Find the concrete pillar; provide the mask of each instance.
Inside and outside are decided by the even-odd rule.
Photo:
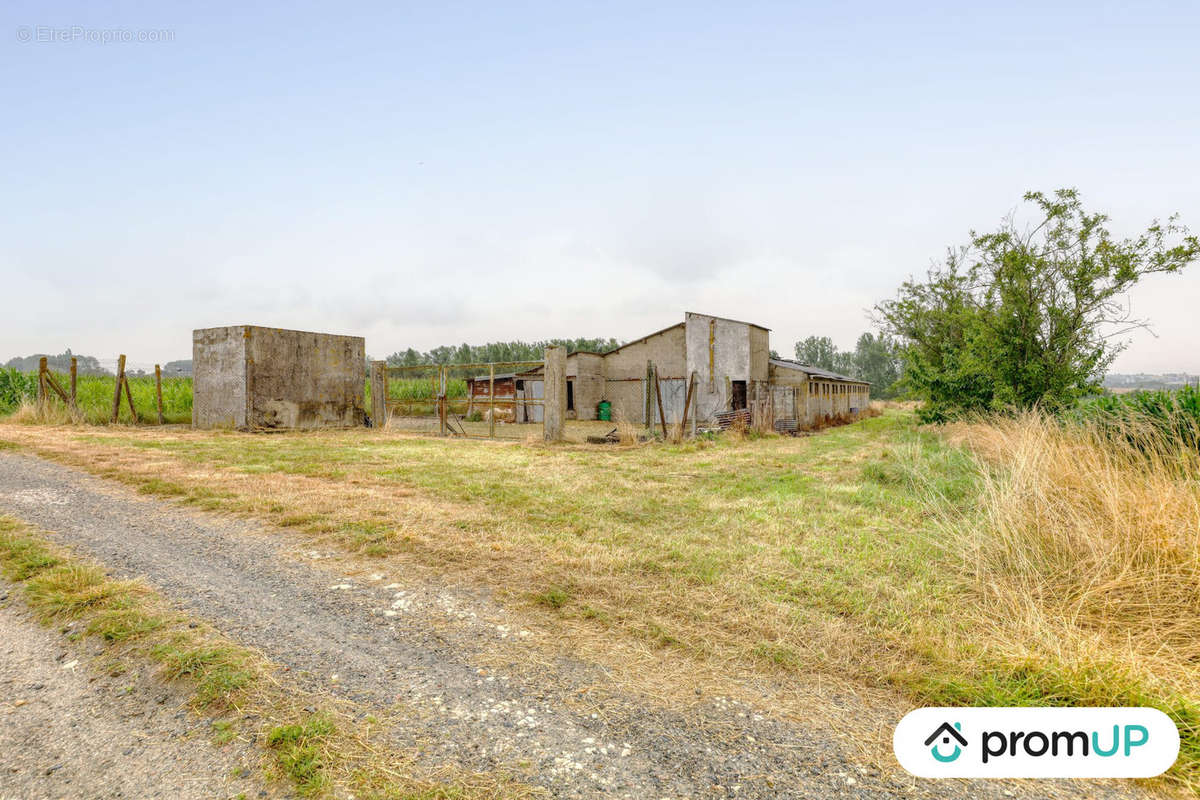
[[[566,349],[557,345],[544,349],[544,385],[543,400],[544,440],[548,442],[561,441],[563,437],[564,423],[566,415]]]
[[[370,380],[372,404],[371,418],[373,428],[384,428],[387,423],[387,387],[386,370],[387,366],[385,361],[370,361]]]

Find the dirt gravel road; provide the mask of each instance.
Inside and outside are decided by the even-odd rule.
[[[882,774],[848,750],[821,724],[776,717],[769,708],[755,708],[723,698],[706,698],[691,708],[668,708],[608,685],[604,669],[581,659],[522,657],[538,652],[538,636],[479,591],[395,574],[346,575],[331,554],[309,551],[295,534],[242,520],[196,512],[24,454],[0,451],[0,509],[40,527],[106,565],[116,576],[141,576],[179,606],[211,622],[226,635],[261,650],[306,686],[404,715],[394,743],[431,768],[449,765],[471,771],[503,770],[560,798],[620,798],[971,797],[1142,797],[1134,787],[1062,782],[1014,783],[916,782]]]
[[[219,748],[211,744],[211,723],[190,713],[183,693],[162,686],[145,674],[108,674],[94,661],[98,653],[95,643],[72,643],[59,631],[36,624],[18,602],[9,602],[10,587],[0,580],[0,712],[0,798],[46,799],[89,798],[174,798],[180,800],[266,796],[271,793],[256,781],[257,752],[251,742],[233,741]]]

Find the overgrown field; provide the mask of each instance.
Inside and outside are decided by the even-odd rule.
[[[1101,396],[1084,402],[1069,418],[1097,427],[1111,437],[1122,439],[1136,445],[1146,438],[1152,447],[1156,441],[1173,441],[1193,451],[1200,450],[1200,389],[1188,386],[1177,390],[1139,391],[1126,394]]]
[[[84,420],[92,424],[109,423],[115,386],[115,376],[80,375],[77,379],[77,401]],[[23,411],[22,417],[32,420],[37,419],[33,409],[37,399],[37,375],[0,368],[0,416]],[[190,423],[192,412],[192,379],[183,377],[164,377],[162,386],[165,421],[169,423]],[[158,423],[154,376],[129,376],[130,389],[141,423]],[[53,393],[46,421],[68,418],[64,407]],[[119,422],[132,422],[127,400],[122,393]],[[69,376],[57,373],[56,378],[63,389],[69,391]]]
[[[259,436],[226,432],[79,430],[0,425],[0,439],[129,483],[144,492],[270,520],[312,540],[485,587],[558,633],[562,646],[581,652],[665,698],[742,684],[787,686],[771,700],[787,712],[791,692],[818,685],[859,689],[895,704],[1016,704],[1155,705],[1179,722],[1185,747],[1174,778],[1196,786],[1200,756],[1200,460],[1167,443],[1153,456],[1087,425],[1063,425],[1035,415],[925,430],[911,412],[891,410],[886,415],[807,437],[737,438],[629,447],[543,446],[441,440],[370,431]]]

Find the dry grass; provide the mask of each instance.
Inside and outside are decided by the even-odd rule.
[[[1186,469],[1167,457],[1145,462],[1084,434],[1073,436],[1046,420],[989,421],[935,433],[916,429],[911,412],[892,411],[809,437],[730,435],[681,443],[605,448],[442,441],[373,431],[259,437],[232,433],[105,431],[81,437],[58,429],[0,426],[0,437],[162,495],[216,510],[253,514],[326,544],[398,562],[396,569],[427,570],[468,585],[485,585],[565,650],[599,660],[621,681],[668,704],[684,703],[694,688],[751,698],[797,716],[838,715],[826,702],[830,691],[859,692],[877,712],[845,711],[858,727],[870,715],[876,739],[867,743],[880,759],[903,701],[936,704],[1151,704],[1167,708],[1184,729],[1185,753],[1176,775],[1189,782],[1200,759],[1193,716],[1196,673],[1196,486]]]
[[[50,402],[40,405],[36,401],[24,400],[18,408],[6,419],[16,424],[33,425],[80,425],[84,423],[83,416],[59,402]]]
[[[1103,643],[1103,649],[1131,664],[1139,663],[1161,678],[1189,687],[1200,685],[1200,529],[1200,454],[1181,451],[1160,440],[1157,447],[1136,448],[1124,440],[1104,437],[1091,427],[1060,424],[1032,413],[1019,418],[966,427],[956,433],[989,463],[1004,465],[1002,470],[983,472],[982,505],[985,511],[979,535],[969,540],[971,557],[997,616],[1022,620],[1025,631],[1044,641],[1045,616],[1071,621],[1072,639]]]
[[[549,629],[545,640],[603,662],[619,682],[669,703],[696,702],[695,688],[764,702],[761,692],[774,683],[771,703],[787,714],[839,713],[823,706],[830,691],[869,694],[872,704],[901,711],[885,675],[913,657],[888,629],[924,603],[920,582],[902,578],[926,570],[925,544],[910,534],[924,525],[925,513],[901,487],[882,487],[864,476],[861,468],[893,438],[913,436],[910,420],[890,416],[808,438],[727,436],[670,444],[609,448],[469,442],[365,431],[260,436],[223,432],[42,429],[0,425],[0,437],[155,494],[203,508],[256,515],[318,543],[373,557],[394,559],[398,570],[426,569],[462,584],[490,586],[515,612],[532,614],[531,624]],[[564,594],[553,606],[536,599],[556,588]],[[796,670],[809,674],[802,684],[789,678]]]
[[[618,437],[618,442],[621,446],[628,447],[636,446],[640,442],[641,428],[626,420],[619,420],[615,423]]]
[[[1169,712],[1179,726],[1184,744],[1175,775],[1194,789],[1200,784],[1200,457],[1148,429],[1114,436],[1090,425],[1064,424],[1038,413],[950,426],[949,438],[965,445],[980,458],[978,513],[965,514],[932,497],[930,506],[941,509],[941,533],[957,560],[973,599],[962,608],[975,636],[950,644],[960,673],[938,687],[950,698],[980,694],[999,704],[1153,705]],[[982,692],[979,675],[995,684]]]

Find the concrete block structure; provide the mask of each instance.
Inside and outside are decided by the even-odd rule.
[[[567,418],[586,420],[596,419],[600,400],[610,401],[614,419],[657,426],[664,415],[668,424],[682,421],[689,377],[695,377],[689,420],[705,426],[724,413],[748,408],[755,396],[769,404],[776,427],[790,430],[853,418],[868,406],[870,383],[794,361],[770,358],[770,330],[757,324],[687,311],[683,321],[604,353],[575,352],[566,358]],[[497,403],[515,404],[517,422],[541,421],[522,407],[522,397],[541,397],[542,369],[496,376]],[[487,394],[486,377],[468,379],[471,400],[482,402]],[[656,372],[662,403],[661,417],[650,374],[651,364]]]
[[[361,337],[326,334],[247,325],[198,329],[193,332],[193,426],[197,428],[276,429],[303,429],[356,427],[364,424],[365,340]]]

